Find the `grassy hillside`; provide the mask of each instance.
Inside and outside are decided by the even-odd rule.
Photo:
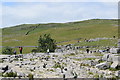
[[[69,41],[67,42],[66,42],[58,44],[58,45],[63,44],[76,43],[79,38],[81,42],[82,41],[85,39],[104,37],[111,38],[114,36],[116,36],[117,38],[118,32],[118,25],[117,27],[118,21],[114,19],[109,20],[105,19],[92,19],[90,20],[80,21],[76,22],[62,23],[58,23],[40,24],[24,24],[2,29],[2,37],[3,43],[2,41],[2,46],[37,46],[37,41],[40,35],[45,34],[51,34],[52,38],[53,38],[58,42],[65,41]],[[30,52],[32,48],[25,48],[24,51],[26,53]],[[105,45],[103,46],[108,46],[106,45],[110,43],[104,44],[105,43],[109,41],[103,41],[99,43]],[[118,40],[113,40],[112,43],[109,44],[115,46],[115,42]],[[90,44],[86,44],[83,43],[79,44],[76,45],[92,45]],[[91,43],[94,45],[96,45],[96,43]]]

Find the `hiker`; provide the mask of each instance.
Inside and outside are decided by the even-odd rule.
[[[109,53],[110,52],[110,48],[109,47],[105,50]]]
[[[86,52],[89,53],[89,49],[86,49]]]
[[[13,54],[16,55],[16,50],[14,50]]]
[[[22,52],[23,48],[21,47],[19,47],[20,54],[22,54]]]
[[[115,36],[112,37],[115,38]]]
[[[49,56],[49,49],[47,49],[47,53]]]

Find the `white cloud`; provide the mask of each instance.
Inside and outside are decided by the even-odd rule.
[[[26,23],[42,23],[47,22],[45,23],[50,22],[63,22],[70,21],[81,20],[95,18],[117,18],[117,11],[116,7],[117,9],[116,3],[112,4],[106,3],[93,3],[95,4],[91,3],[93,4],[87,3],[79,3],[81,4],[77,3],[23,3],[25,4],[20,3],[22,4],[11,6],[7,6],[3,5],[3,27]]]
[[[19,0],[21,1],[15,0],[6,0],[8,1],[2,0],[4,2],[118,2],[120,0]]]

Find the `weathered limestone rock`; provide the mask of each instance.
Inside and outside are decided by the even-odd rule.
[[[28,65],[32,62],[30,61],[23,61],[22,64],[24,65]]]
[[[112,62],[113,62],[113,59],[115,55],[118,55],[116,54],[110,54],[107,60],[107,61]]]
[[[113,65],[112,63],[111,68],[119,68],[120,70],[120,56],[114,56],[113,59]]]
[[[110,53],[120,53],[120,48],[111,48],[110,51]]]
[[[61,73],[61,69],[60,68],[56,68],[55,70],[57,73]]]
[[[30,71],[33,71],[37,68],[33,66],[32,66],[28,69],[30,69]]]
[[[21,62],[18,62],[14,65],[16,66],[20,66],[21,64]]]
[[[89,60],[89,64],[90,66],[94,66],[99,63],[96,61],[91,60],[90,62]]]
[[[102,59],[103,61],[107,61],[111,62],[118,61],[118,58],[115,57],[119,54],[106,54],[104,55],[103,55]]]
[[[14,60],[12,63],[6,62],[4,62],[6,66],[6,64],[11,67],[10,71],[9,69],[5,72],[2,71],[2,68],[0,68],[1,70],[0,72],[6,73],[7,72],[10,72],[11,69],[18,74],[19,77],[27,77],[28,74],[31,73],[36,77],[34,78],[39,78],[39,77],[43,78],[50,77],[63,77],[63,74],[65,74],[64,77],[67,78],[75,78],[79,77],[83,78],[87,77],[89,78],[93,77],[94,74],[105,74],[102,76],[105,76],[107,74],[111,75],[111,73],[113,73],[112,76],[113,75],[115,74],[112,71],[108,73],[108,70],[98,70],[101,69],[106,69],[110,67],[110,66],[109,62],[107,62],[103,64],[99,63],[103,60],[101,60],[101,56],[94,56],[94,54],[87,54],[83,51],[77,53],[76,55],[75,52],[75,51],[73,52],[70,48],[72,47],[67,47],[70,49],[65,52],[61,53],[51,53],[49,56],[42,53],[37,53],[33,55],[34,54],[23,54],[23,60],[19,61],[20,60],[15,60],[13,56],[11,58],[13,58]],[[117,54],[109,54],[109,58],[108,56],[103,56],[106,58],[102,59],[106,61],[111,61],[110,62],[114,60],[115,61],[120,60],[118,59],[113,59],[115,55],[119,55]],[[53,67],[55,63],[59,63],[59,64],[64,67],[61,68],[57,68]],[[74,53],[75,55],[72,55],[68,56],[72,53]],[[96,65],[96,66],[98,68],[92,67]],[[9,59],[11,57],[9,57],[6,59]],[[74,48],[78,48],[80,47],[76,47]],[[49,58],[47,61],[47,57]],[[91,58],[95,58],[95,60],[93,59]],[[80,54],[78,53],[82,53],[83,54]],[[88,73],[91,72],[92,74]],[[65,54],[69,54],[67,55]],[[19,57],[18,59],[20,59]]]
[[[3,71],[4,69],[4,73],[5,72],[11,68],[7,65],[3,65],[2,68]]]
[[[35,65],[37,63],[35,62],[30,62],[30,65]]]
[[[120,71],[116,71],[115,76],[120,77]]]
[[[6,73],[9,73],[14,71],[11,69],[7,70]]]
[[[105,62],[98,64],[94,67],[100,68],[98,69],[103,69],[104,70],[110,68],[110,63],[108,62]]]
[[[73,78],[73,74],[72,76],[71,71],[70,69],[69,71],[65,72],[65,77],[68,78]]]
[[[5,70],[1,70],[0,68],[0,73],[3,73],[4,71]]]
[[[10,57],[10,55],[0,55],[0,60],[4,60]]]
[[[25,74],[20,72],[17,72],[17,76],[20,77],[25,77]]]
[[[118,62],[114,62],[111,66],[111,68],[115,68],[114,69],[118,67],[120,67]]]
[[[115,55],[113,58],[113,62],[118,61],[116,62],[120,62],[120,56]]]
[[[111,54],[105,54],[104,56],[103,54],[102,60],[104,61],[108,61],[109,55]]]

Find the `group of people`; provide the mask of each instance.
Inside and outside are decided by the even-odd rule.
[[[23,48],[24,47],[19,47],[19,51],[21,55],[22,54]],[[15,49],[13,53],[16,55],[17,52],[16,51]]]
[[[23,47],[19,47],[19,52],[21,55],[23,51]],[[17,52],[15,49],[13,53],[15,56]],[[47,50],[47,55],[49,55],[49,51],[50,52],[48,48]]]

